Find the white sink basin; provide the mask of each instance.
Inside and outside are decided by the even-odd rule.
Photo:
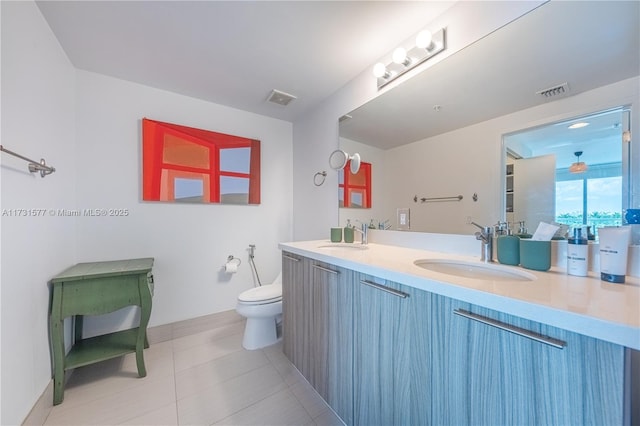
[[[369,246],[358,243],[326,243],[328,244],[319,245],[318,248],[342,248],[360,250],[364,250],[369,248],[367,247]]]
[[[420,259],[413,262],[415,265],[425,269],[454,276],[482,280],[505,281],[532,281],[536,279],[534,275],[524,271],[513,268],[500,265],[449,259]]]

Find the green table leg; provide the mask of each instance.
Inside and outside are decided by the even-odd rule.
[[[55,285],[53,291],[52,310],[50,319],[54,372],[53,376],[54,382],[54,390],[53,405],[59,405],[64,399],[64,386],[65,376],[64,365],[65,361],[64,342],[63,319],[60,314],[62,301],[60,289]]]
[[[147,373],[144,362],[144,349],[146,345],[148,348],[146,330],[148,325],[151,312],[152,299],[149,291],[147,277],[142,275],[139,279],[139,288],[141,304],[141,308],[140,321],[138,329],[138,334],[136,344],[136,360],[139,377],[145,377]]]

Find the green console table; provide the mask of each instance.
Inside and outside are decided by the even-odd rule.
[[[50,321],[53,361],[54,391],[53,404],[58,405],[63,401],[64,393],[65,371],[123,355],[135,351],[138,374],[141,378],[146,376],[143,353],[144,348],[149,346],[146,339],[146,328],[148,324],[152,307],[153,279],[151,272],[154,258],[129,259],[128,260],[82,263],[73,266],[52,278],[52,300],[49,317]],[[85,339],[82,338],[83,315],[102,315],[128,306],[140,306],[140,319],[138,327]],[[64,319],[71,316],[75,318],[74,335],[74,344],[66,357],[63,325]]]

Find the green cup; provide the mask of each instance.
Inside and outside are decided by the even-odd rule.
[[[354,241],[354,229],[351,227],[345,227],[344,230],[344,239],[345,243],[353,243]]]
[[[512,265],[520,265],[520,247],[519,243],[520,239],[518,236],[512,235],[502,235],[497,238],[497,256],[498,260],[501,264]]]
[[[331,242],[337,243],[342,241],[342,228],[331,228]]]
[[[551,265],[551,241],[540,241],[528,239],[520,239],[520,263],[522,267],[529,269],[541,271],[546,271],[550,269]]]

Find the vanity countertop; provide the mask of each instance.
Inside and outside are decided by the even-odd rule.
[[[281,250],[361,272],[484,307],[635,349],[640,351],[640,278],[627,276],[625,284],[611,284],[600,280],[599,274],[590,272],[588,277],[579,277],[566,274],[564,270],[552,268],[548,273],[514,267],[508,267],[534,275],[533,281],[499,281],[460,277],[427,270],[415,265],[414,261],[420,259],[445,259],[479,263],[478,258],[438,252],[371,243],[364,249],[333,245],[327,240],[279,243]]]

